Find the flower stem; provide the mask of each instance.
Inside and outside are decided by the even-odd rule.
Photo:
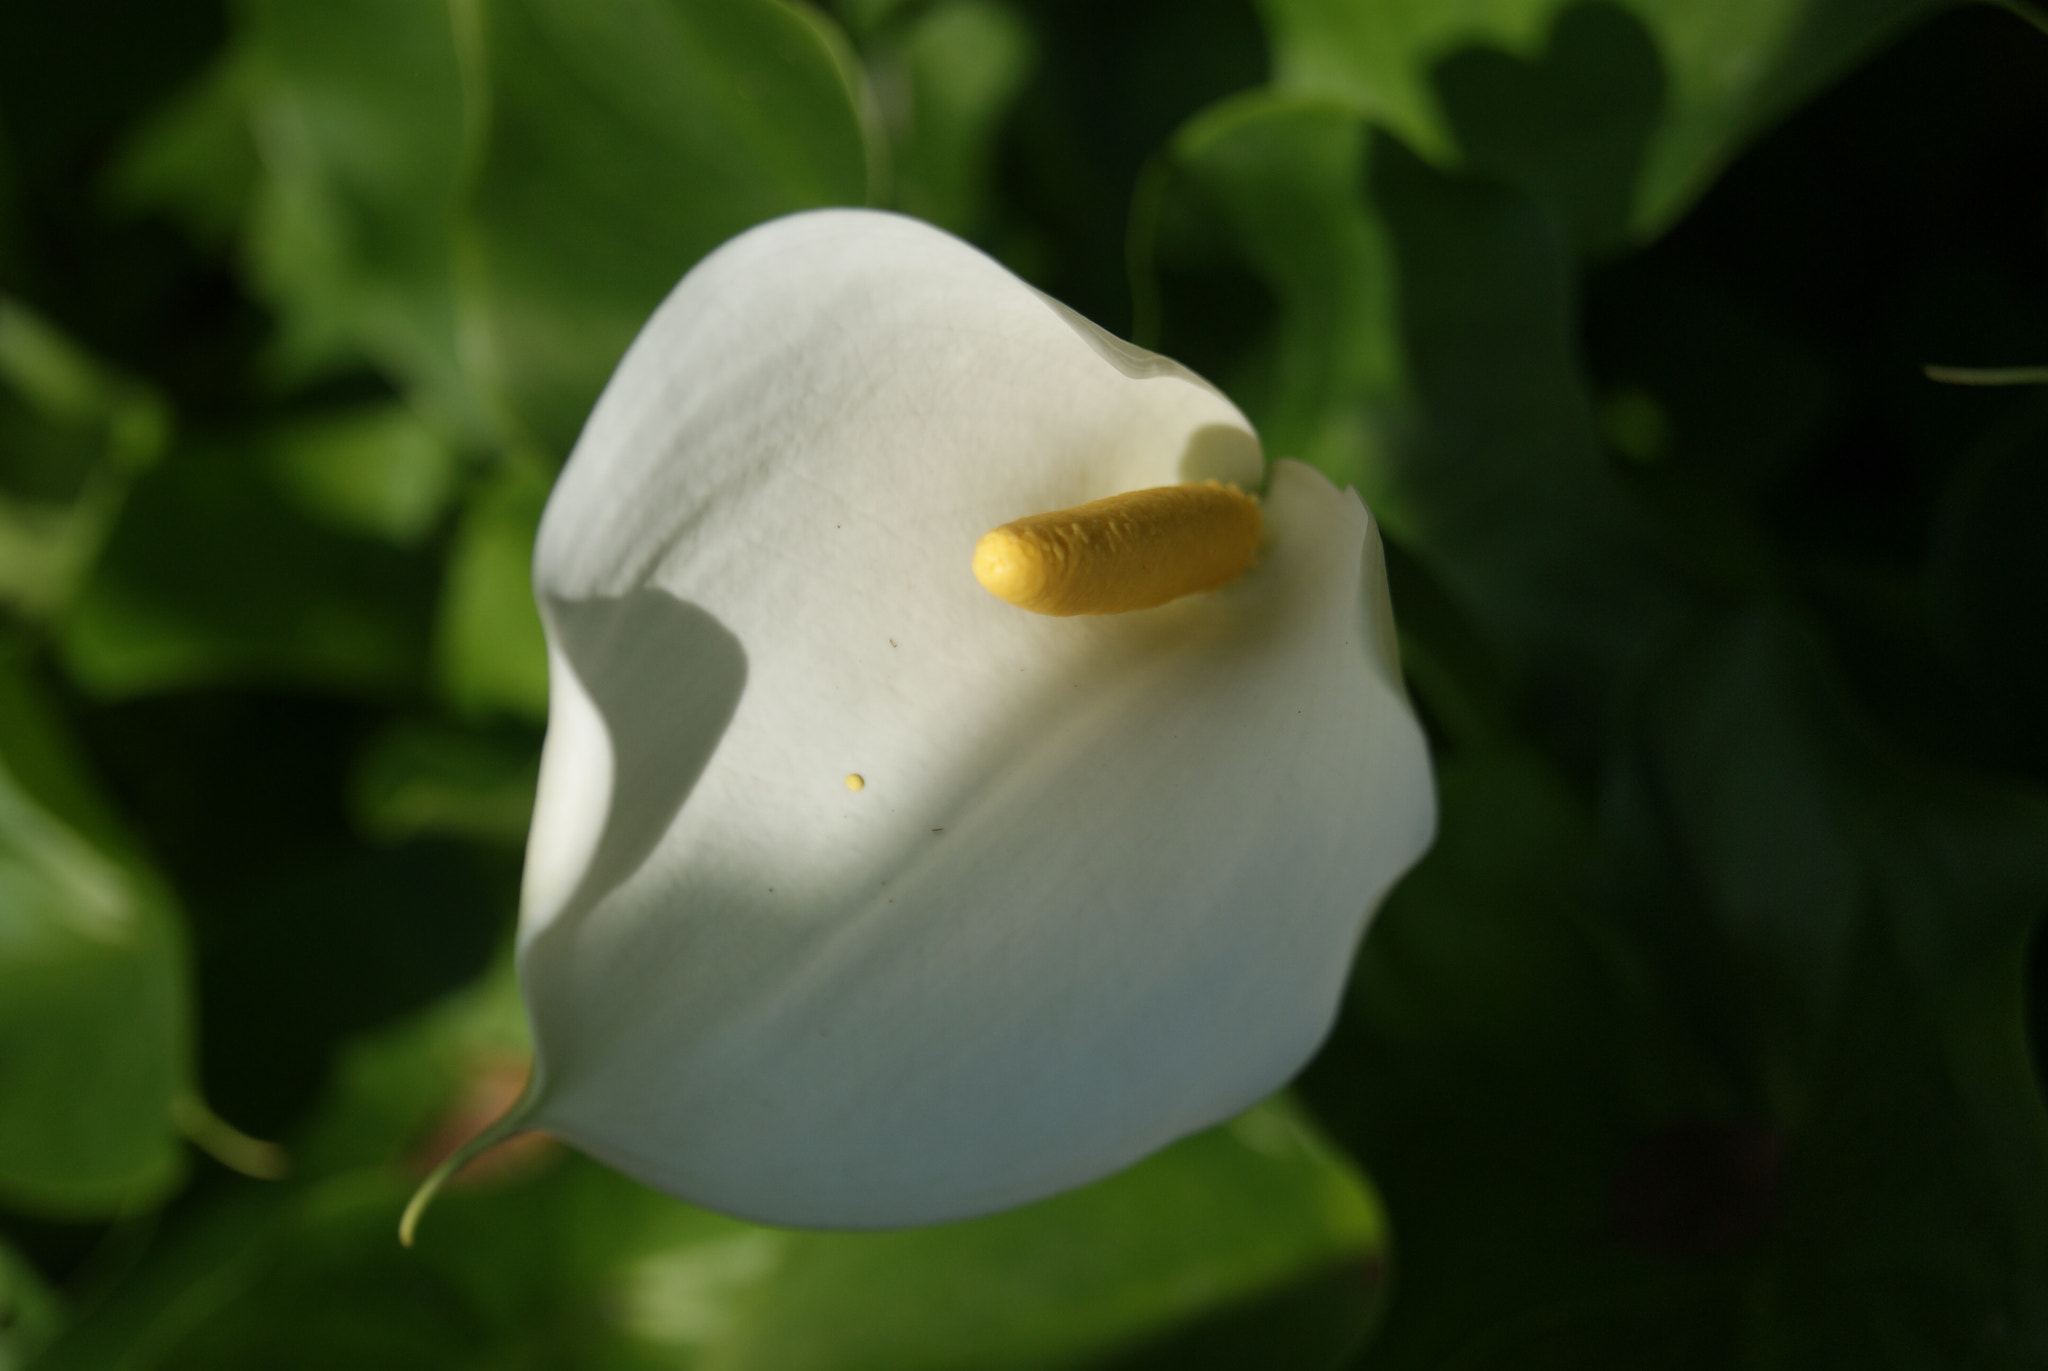
[[[173,1100],[171,1110],[173,1124],[187,1140],[226,1167],[243,1175],[262,1180],[279,1180],[290,1170],[290,1159],[285,1149],[277,1144],[250,1137],[220,1118],[194,1093],[183,1093]]]
[[[502,1116],[458,1148],[436,1166],[424,1179],[409,1201],[400,1219],[398,1237],[403,1246],[412,1247],[418,1223],[426,1208],[446,1182],[476,1157],[523,1129],[531,1095],[530,1091]]]

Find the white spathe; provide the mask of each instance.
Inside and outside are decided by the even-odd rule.
[[[882,1228],[978,1215],[1083,1184],[1245,1108],[1286,1081],[1325,1036],[1369,913],[1432,839],[1435,802],[1425,743],[1401,688],[1378,533],[1358,497],[1291,461],[1265,472],[1257,441],[1238,409],[1183,367],[1115,340],[963,243],[913,220],[868,211],[816,211],[758,226],[703,260],[655,313],[604,392],[547,506],[535,557],[535,584],[551,647],[553,700],[528,857],[518,952],[539,1058],[522,1119],[671,1194],[752,1219],[799,1226]],[[969,569],[977,537],[1005,521],[1133,489],[1211,477],[1264,489],[1269,540],[1257,567],[1223,591],[1120,617],[1047,620],[994,599]]]

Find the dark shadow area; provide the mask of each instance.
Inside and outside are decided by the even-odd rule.
[[[1088,1363],[1089,1371],[1245,1371],[1256,1367],[1308,1371],[1345,1366],[1368,1338],[1379,1297],[1386,1288],[1386,1266],[1375,1257],[1340,1263],[1254,1297],[1217,1309],[1124,1353]]]
[[[1674,1261],[1705,1261],[1730,1258],[1758,1248],[1770,1238],[1786,1201],[1787,1140],[1772,1126],[1758,1122],[1686,1117],[1653,1129],[1639,1137],[1621,1164],[1609,1195],[1609,1239],[1637,1252]]]
[[[1660,243],[1593,272],[1586,288],[1585,338],[1589,364],[1603,392],[1635,383],[1670,408],[1674,462],[1755,502],[1778,536],[1900,562],[1924,551],[1937,494],[1973,435],[2025,394],[1933,385],[1920,374],[1923,364],[1990,365],[2037,362],[2048,356],[2048,242],[2043,242],[2043,189],[2048,180],[2048,41],[2011,14],[1971,5],[1928,23],[1756,143]],[[1805,431],[1807,396],[1791,394],[1759,412],[1745,400],[1741,431],[1710,411],[1728,398],[1698,381],[1759,347],[1805,353],[1798,371],[1832,373],[1840,389],[1826,399],[1831,419],[1798,451],[1755,473],[1736,454],[1749,441],[1779,444],[1767,431],[1784,415]],[[1691,351],[1654,346],[1654,334],[1690,338]]]
[[[274,694],[210,692],[167,696],[93,710],[83,730],[95,764],[177,887],[191,928],[197,969],[201,1079],[215,1112],[256,1136],[287,1137],[325,1085],[333,1053],[346,1038],[420,1007],[477,975],[507,928],[516,902],[516,853],[435,838],[386,845],[367,841],[355,830],[345,802],[349,773],[376,716],[359,704]]]
[[[1212,382],[1229,385],[1234,398],[1249,410],[1274,389],[1271,341],[1282,315],[1275,289],[1248,264],[1232,227],[1229,209],[1197,178],[1176,174],[1160,203],[1150,245],[1150,281],[1143,284],[1145,302],[1134,322],[1134,341],[1173,357]]]
[[[2037,625],[2048,603],[2037,537],[2022,526],[2041,499],[2048,440],[2039,388],[1941,386],[1923,376],[1924,365],[2019,366],[2048,360],[2048,142],[2048,40],[2012,14],[1974,5],[1928,22],[1758,142],[1660,243],[1592,270],[1584,283],[1583,348],[1611,453],[1633,487],[1671,508],[1721,511],[1768,536],[1804,609],[1821,625],[1863,704],[1894,736],[1928,757],[2048,780],[2048,740],[2035,705],[2048,681]]]
[[[2048,393],[2036,387],[2013,402],[1998,404],[1999,419],[1966,456],[1944,494],[1933,535],[1930,562],[1934,606],[1946,650],[1963,681],[1983,764],[1999,770],[2021,770],[2039,782],[2048,782],[2048,567],[2042,523],[2048,516]]]
[[[613,753],[612,789],[603,834],[570,902],[570,914],[589,909],[638,868],[665,833],[706,767],[739,703],[747,677],[746,655],[738,639],[709,613],[658,588],[644,588],[616,598],[546,599],[545,608],[556,646],[564,654],[605,725]]]
[[[1442,61],[1434,71],[1435,85],[1470,173],[1522,189],[1559,216],[1583,254],[1597,254],[1623,245],[1647,145],[1663,112],[1667,80],[1656,41],[1639,19],[1617,5],[1593,0],[1564,9],[1557,17],[1544,52],[1534,62],[1496,49],[1468,49]]]
[[[85,0],[63,5],[11,4],[0,8],[0,214],[0,290],[21,296],[99,353],[145,373],[174,393],[187,413],[215,414],[243,398],[235,393],[261,335],[262,317],[232,278],[226,243],[202,250],[162,220],[107,213],[106,178],[141,116],[198,76],[223,43],[229,23],[221,0],[172,0],[144,5],[121,0]]]
[[[1144,164],[1189,116],[1227,94],[1256,85],[1267,76],[1266,40],[1254,8],[1244,0],[1133,0],[1108,6],[1091,0],[1039,0],[1024,7],[1038,45],[1038,64],[1008,123],[998,152],[994,220],[1006,225],[986,246],[1027,280],[1122,338],[1130,335],[1131,305],[1124,250],[1132,188]]]
[[[1574,336],[1576,265],[1561,224],[1524,194],[1499,184],[1442,172],[1387,134],[1375,134],[1370,160],[1369,193],[1383,220],[1399,275],[1399,324],[1415,412],[1391,458],[1408,502],[1413,551],[1493,646],[1525,695],[1528,722],[1589,779],[1598,768],[1605,703],[1621,679],[1652,653],[1693,594],[1693,573],[1664,532],[1647,520],[1605,462]]]

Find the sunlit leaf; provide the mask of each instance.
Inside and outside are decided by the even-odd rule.
[[[473,492],[458,524],[448,564],[436,632],[435,661],[438,680],[444,694],[457,708],[474,715],[504,713],[537,721],[545,718],[548,699],[546,649],[532,593],[531,556],[548,484],[544,475],[524,463],[508,463]]]
[[[534,736],[400,723],[375,739],[359,761],[353,784],[354,809],[359,823],[372,836],[389,839],[436,833],[517,845],[525,841],[537,778],[539,751]]]
[[[431,531],[452,501],[460,472],[459,457],[402,405],[381,405],[321,415],[278,426],[260,439],[274,481],[293,507],[310,519],[345,532],[377,537],[403,545],[416,543]]]
[[[281,309],[289,363],[311,371],[360,355],[406,386],[430,421],[452,434],[533,443],[562,455],[619,354],[652,307],[697,257],[749,224],[797,209],[867,197],[867,156],[854,98],[820,20],[774,0],[703,6],[660,0],[607,0],[600,5],[514,0],[442,8],[390,2],[343,12],[307,0],[264,0],[250,9],[251,110],[263,167],[249,238],[258,279]]]
[[[2048,810],[2036,800],[1895,768],[1847,727],[1822,667],[1796,633],[1771,620],[1739,620],[1668,661],[1594,814],[1561,777],[1526,759],[1477,759],[1446,770],[1441,844],[1394,900],[1368,945],[1344,1028],[1307,1083],[1308,1097],[1373,1170],[1393,1220],[1396,1296],[1364,1366],[1696,1365],[1811,1360],[1840,1365],[2016,1364],[2047,1313],[2026,1293],[2048,1270],[2048,1121],[2032,1082],[2018,992],[2026,935],[2048,901]]]
[[[1035,62],[1033,34],[1025,20],[1002,0],[953,0],[920,10],[899,33],[869,41],[867,51],[893,150],[891,167],[894,204],[904,211],[973,240],[989,223],[998,134]]]

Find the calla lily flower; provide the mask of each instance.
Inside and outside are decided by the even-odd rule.
[[[1224,396],[1178,364],[1117,340],[948,234],[894,214],[836,209],[778,219],[733,239],[691,271],[649,321],[600,399],[545,509],[533,572],[550,651],[551,709],[527,860],[518,953],[537,1059],[525,1101],[492,1135],[539,1127],[660,1190],[746,1218],[793,1226],[878,1229],[995,1212],[1094,1180],[1246,1108],[1287,1081],[1326,1036],[1369,915],[1433,837],[1434,795],[1425,742],[1402,689],[1378,532],[1359,498],[1297,462],[1265,463],[1250,424]],[[1220,537],[1243,545],[1178,599],[1116,614],[1108,602],[1033,614],[977,583],[981,535],[1019,520],[1166,486],[1254,509],[1163,535],[1197,563]],[[1081,580],[1131,584],[1154,552],[1098,563],[1080,548]],[[1140,526],[1111,507],[1109,543]]]

